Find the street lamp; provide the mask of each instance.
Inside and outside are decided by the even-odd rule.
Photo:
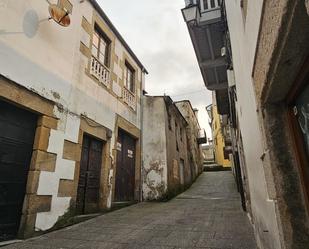
[[[183,17],[186,23],[189,24],[197,25],[199,22],[200,17],[200,13],[198,4],[191,4],[181,10],[182,11]]]

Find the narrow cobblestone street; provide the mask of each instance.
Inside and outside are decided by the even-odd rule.
[[[20,243],[4,247],[6,249],[64,249],[68,248],[91,249],[140,248],[148,249],[202,248],[231,249],[252,249],[256,248],[253,231],[246,214],[242,211],[239,196],[237,192],[232,172],[209,172],[201,175],[189,190],[170,201],[165,203],[142,203],[107,214],[85,222]]]

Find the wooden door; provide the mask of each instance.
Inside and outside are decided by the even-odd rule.
[[[136,147],[135,149],[136,140],[126,133],[120,130],[118,134],[117,147],[117,164],[116,168],[115,191],[115,201],[134,201],[135,177],[135,169]]]
[[[100,185],[102,161],[102,154],[103,144],[102,142],[87,135],[84,135],[83,139],[82,152],[80,166],[80,171],[78,188],[77,197],[77,210],[81,213],[89,213],[99,211],[99,201]]]
[[[16,107],[7,103],[0,101],[0,241],[6,240],[14,238],[17,234],[19,227],[28,174],[30,162],[32,154],[35,132],[37,121],[37,116],[34,114]]]
[[[294,149],[296,153],[297,160],[301,175],[301,182],[304,189],[306,203],[309,211],[309,56],[305,62],[291,90],[287,99],[287,104],[289,108],[289,122],[291,130],[294,140]]]

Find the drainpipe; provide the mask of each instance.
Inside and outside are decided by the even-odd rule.
[[[145,79],[144,77],[143,79],[144,70],[141,70],[141,87],[140,110],[140,125],[141,133],[140,137],[141,141],[140,142],[141,148],[140,159],[141,163],[140,174],[140,196],[139,198],[141,203],[143,200],[143,170],[144,166],[143,155],[143,95],[144,97],[143,88],[143,82]]]

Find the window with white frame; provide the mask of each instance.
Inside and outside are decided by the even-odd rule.
[[[92,41],[92,54],[99,62],[107,67],[109,67],[110,47],[110,41],[104,33],[96,26],[95,27],[95,28]]]
[[[125,86],[130,92],[134,93],[135,91],[135,72],[132,66],[126,62],[125,65]]]

